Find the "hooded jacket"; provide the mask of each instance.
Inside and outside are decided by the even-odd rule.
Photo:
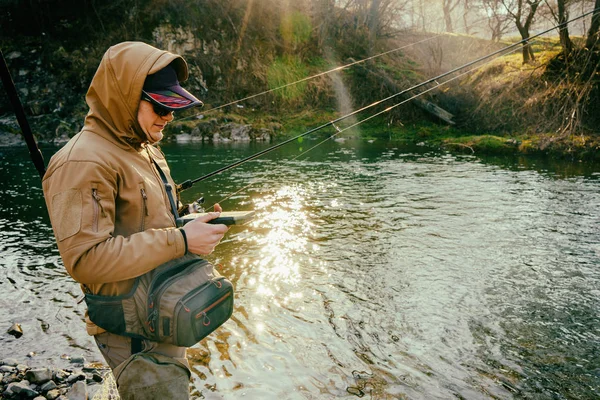
[[[81,131],[51,158],[43,183],[44,196],[61,257],[68,272],[84,289],[96,294],[115,296],[129,293],[136,278],[164,263],[185,254],[185,237],[177,228],[161,178],[152,160],[156,161],[174,187],[165,158],[161,152],[150,143],[150,139],[137,122],[137,114],[146,75],[155,73],[170,64],[175,67],[180,83],[187,79],[187,66],[182,57],[139,42],[125,42],[109,48],[102,60],[86,95],[86,101],[90,108]],[[94,335],[104,331],[88,320],[88,333]]]

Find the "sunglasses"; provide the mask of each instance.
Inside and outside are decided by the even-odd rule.
[[[158,105],[151,101],[149,97],[145,95],[142,95],[142,100],[148,101],[152,106],[155,114],[156,114],[161,117],[164,117],[173,112],[173,111],[166,108],[162,106]]]

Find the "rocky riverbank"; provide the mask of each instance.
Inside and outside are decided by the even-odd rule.
[[[11,358],[0,360],[0,373],[2,377],[0,384],[1,398],[6,399],[60,400],[92,400],[96,399],[109,400],[115,400],[119,398],[115,388],[111,385],[112,375],[108,366],[88,364],[83,357],[67,357],[73,367],[62,369],[38,368],[31,368],[26,362]]]

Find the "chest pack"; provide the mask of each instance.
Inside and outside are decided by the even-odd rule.
[[[86,293],[85,298],[90,320],[103,329],[115,334],[166,343],[184,347],[190,347],[206,337],[230,318],[233,311],[233,288],[231,282],[219,274],[209,262],[195,255],[189,253],[184,256],[166,263],[136,279],[134,285],[129,293],[119,296],[105,296]]]
[[[119,296],[107,296],[85,293],[85,299],[88,309],[88,316],[92,322],[109,332],[125,336],[172,344],[181,347],[189,347],[197,343],[227,321],[232,316],[234,296],[232,283],[219,274],[210,263],[196,255],[188,253],[182,257],[168,262],[137,278],[129,293]],[[177,209],[172,187],[158,164],[153,162],[163,182],[170,205],[177,224],[181,224]]]

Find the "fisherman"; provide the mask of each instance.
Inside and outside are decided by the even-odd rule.
[[[201,105],[201,101],[180,86],[188,77],[187,64],[182,57],[140,42],[124,42],[111,47],[104,55],[87,93],[86,99],[89,109],[82,130],[52,157],[43,179],[44,195],[58,247],[66,269],[86,293],[117,296],[129,293],[136,278],[171,260],[181,257],[187,252],[202,255],[210,254],[228,229],[225,225],[206,223],[222,212],[220,205],[215,205],[214,211],[187,224],[181,228],[177,228],[160,174],[161,169],[170,183],[175,188],[164,155],[154,145],[163,138],[163,130],[174,118],[174,112]],[[158,354],[169,361],[143,367],[152,369],[128,371],[130,377],[139,374],[156,374],[156,384],[142,387],[127,387],[117,378],[118,389],[123,399],[189,399],[189,369],[185,348],[115,335],[105,331],[90,321],[86,314],[87,332],[94,337],[100,351],[116,377],[138,364],[128,363],[138,351]]]

